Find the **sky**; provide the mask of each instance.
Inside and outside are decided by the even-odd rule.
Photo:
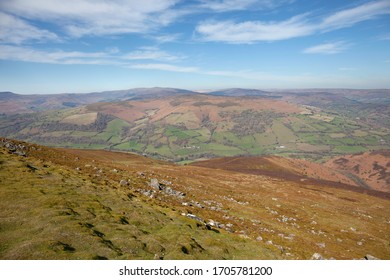
[[[0,90],[26,94],[71,93],[126,89],[140,87],[170,87],[194,90],[211,90],[235,87],[266,89],[309,88],[390,88],[390,0],[368,1],[308,0],[112,0],[0,0]]]

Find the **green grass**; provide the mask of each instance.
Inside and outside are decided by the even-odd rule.
[[[158,258],[171,259],[254,259],[265,258],[272,259],[281,257],[253,240],[243,239],[223,231],[211,231],[198,222],[182,216],[171,208],[146,201],[131,189],[117,189],[118,183],[106,177],[105,186],[92,181],[88,174],[79,173],[73,169],[52,163],[48,165],[39,159],[18,157],[0,151],[0,178],[2,183],[0,190],[0,259],[154,259]],[[37,169],[33,172],[27,165],[32,165]],[[12,176],[18,173],[22,176]]]
[[[367,151],[367,148],[366,148],[362,146],[337,146],[334,148],[334,152],[343,154],[350,153],[357,153]]]

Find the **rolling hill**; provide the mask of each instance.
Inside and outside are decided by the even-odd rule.
[[[282,93],[279,99],[272,95],[280,93],[251,90],[234,89],[206,94],[200,94],[181,90],[156,88],[156,89],[138,89],[138,97],[133,96],[131,101],[122,99],[129,97],[127,91],[122,93],[121,101],[99,102],[65,109],[19,114],[4,114],[0,116],[0,135],[7,137],[53,146],[59,146],[72,148],[105,149],[136,152],[162,159],[185,163],[204,158],[244,155],[267,155],[274,154],[316,160],[327,160],[331,157],[374,150],[389,149],[390,137],[388,120],[385,116],[390,106],[385,103],[378,105],[363,103],[348,95],[340,96],[335,93]],[[378,106],[384,107],[378,111]]]
[[[97,150],[77,150],[52,148],[1,138],[0,143],[0,210],[0,259],[303,259],[318,258],[352,259],[371,258],[390,259],[388,236],[390,228],[389,198],[338,188],[323,179],[298,181],[293,178],[223,170],[194,166],[181,166],[132,154]],[[263,161],[268,166],[276,166],[273,158]],[[297,168],[292,168],[288,173],[297,174]],[[282,167],[287,172],[288,165]]]

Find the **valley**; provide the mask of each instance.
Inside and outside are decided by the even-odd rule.
[[[330,93],[297,94],[293,93],[267,93],[262,91],[234,90],[204,94],[167,89],[164,97],[147,95],[136,96],[134,100],[122,100],[85,104],[74,108],[38,111],[33,113],[11,114],[3,114],[0,118],[0,134],[6,137],[54,146],[89,149],[103,149],[133,152],[184,164],[200,159],[226,156],[269,155],[273,154],[319,161],[325,161],[334,156],[364,152],[389,148],[390,137],[388,119],[390,105],[385,102],[378,105],[357,98],[353,100]],[[381,102],[387,95],[386,90],[381,96]],[[376,110],[377,106],[382,106],[384,110]],[[102,94],[106,99],[109,95]]]

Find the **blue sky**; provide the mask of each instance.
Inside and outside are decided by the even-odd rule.
[[[390,0],[371,1],[267,0],[141,0],[108,0],[0,0],[0,91],[11,91],[24,94],[39,93],[85,92],[157,86],[183,88],[195,90],[207,90],[236,87],[267,89],[280,88],[390,88]]]

